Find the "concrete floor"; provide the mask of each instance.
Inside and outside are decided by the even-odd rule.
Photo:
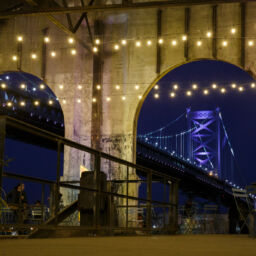
[[[165,255],[182,256],[240,256],[256,256],[256,239],[249,238],[248,236],[230,235],[180,235],[178,236],[162,236],[116,237],[74,238],[50,239],[43,239],[25,240],[21,239],[17,240],[0,240],[0,256],[17,256],[15,255],[24,256],[78,256],[82,255],[87,256],[109,255],[114,256],[128,255],[141,256],[147,255],[148,256],[154,255],[155,256]]]

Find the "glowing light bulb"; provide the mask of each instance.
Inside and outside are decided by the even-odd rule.
[[[34,105],[37,106],[39,105],[39,101],[34,101]]]
[[[159,94],[155,93],[157,94],[154,94],[154,98],[158,99],[159,98]]]
[[[36,59],[37,57],[38,56],[34,53],[32,53],[31,56],[32,59]]]
[[[56,56],[56,52],[53,51],[50,53],[51,57],[55,57]]]
[[[177,41],[176,40],[172,40],[172,45],[175,46],[177,45]]]
[[[81,99],[79,97],[77,100],[77,103],[81,103]]]
[[[25,101],[21,101],[20,104],[20,106],[25,106],[26,105]]]
[[[193,84],[192,86],[192,90],[193,88],[194,90],[198,89],[198,85],[197,84]]]
[[[186,94],[187,96],[191,96],[192,94],[192,92],[191,91],[187,91]]]
[[[100,39],[95,39],[95,44],[98,45],[100,44]]]
[[[255,88],[255,83],[251,83],[251,88]]]
[[[115,50],[119,50],[119,48],[120,48],[118,44],[115,44],[114,47]]]
[[[6,84],[4,83],[2,83],[1,86],[2,89],[5,89],[6,88]]]
[[[44,84],[40,84],[39,88],[41,89],[45,89],[45,85]]]
[[[212,84],[212,88],[215,89],[217,89],[218,85],[217,87],[217,84],[213,83],[215,84]]]
[[[44,41],[45,43],[49,43],[50,42],[50,38],[48,37],[44,37]]]
[[[232,83],[231,86],[234,90],[237,86],[235,83]]]
[[[21,36],[17,36],[17,40],[18,42],[22,42],[23,41],[23,37]]]
[[[187,36],[185,35],[183,35],[182,38],[183,41],[186,41],[187,40]]]
[[[237,89],[241,92],[245,91],[243,90],[245,89],[241,86]]]
[[[210,31],[209,30],[206,34],[207,37],[210,38],[212,37],[212,32]]]
[[[208,95],[209,94],[209,90],[206,89],[203,91],[204,95]]]
[[[124,96],[122,96],[122,100],[125,101],[126,99],[126,97]]]
[[[136,41],[136,45],[135,43],[136,47],[140,47],[141,46],[141,42],[140,41]]]
[[[159,88],[158,84],[157,86],[156,84],[154,87],[155,90],[158,90]]]
[[[228,42],[227,41],[223,41],[222,44],[225,48],[228,44]]]
[[[12,58],[13,61],[17,61],[18,59],[19,58],[15,55],[13,55]]]
[[[20,87],[21,89],[25,89],[26,87],[26,85],[25,84],[21,84]]]
[[[49,105],[53,105],[53,101],[51,100],[49,100],[48,103]]]
[[[93,49],[92,49],[94,53],[98,52],[98,47],[94,46]]]
[[[251,46],[255,45],[254,44],[254,43],[251,39],[249,42],[248,40],[248,45]]]
[[[201,41],[197,41],[197,46],[199,46],[199,48],[202,44],[202,42]]]
[[[230,32],[233,34],[237,33],[236,32],[236,28],[231,28]]]
[[[163,44],[164,41],[161,37],[158,41],[159,44]]]
[[[101,88],[101,85],[97,85],[96,88],[98,90],[102,89]]]
[[[66,100],[64,98],[62,101],[63,104],[66,104]]]
[[[115,86],[116,90],[119,90],[121,88],[119,87],[121,86],[117,85]]]
[[[225,88],[221,88],[220,92],[221,90],[221,93],[225,94],[223,93],[226,93],[226,89]]]
[[[135,90],[138,90],[140,88],[139,85],[135,85]]]
[[[71,49],[71,55],[76,55],[77,51],[75,49]]]
[[[106,99],[107,102],[111,101],[111,99],[112,98],[108,97]]]
[[[95,103],[97,101],[96,98],[93,98],[92,101],[93,102]]]
[[[13,103],[9,101],[8,103],[7,101],[7,106],[10,107],[12,107]]]
[[[147,43],[148,46],[151,46],[152,45],[152,41],[150,40],[148,40]]]
[[[59,89],[61,89],[61,90],[65,87],[62,85],[63,84],[59,85]]]
[[[74,43],[74,39],[70,37],[69,39],[68,37],[68,42],[69,44],[73,44]]]
[[[170,95],[171,99],[172,98],[176,96],[174,92],[171,92]]]
[[[176,90],[179,88],[177,84],[175,84],[174,86],[173,84],[173,89]]]
[[[142,99],[142,95],[138,95],[138,98],[139,100]]]
[[[121,39],[121,44],[124,45],[128,44],[127,43],[127,42],[124,38],[122,41]]]
[[[77,88],[80,90],[83,88],[82,85],[78,85]]]

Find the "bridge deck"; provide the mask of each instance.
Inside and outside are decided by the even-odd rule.
[[[181,235],[179,236],[169,236],[117,237],[78,238],[48,239],[43,239],[25,240],[21,239],[17,240],[0,240],[0,256],[17,255],[23,256],[24,255],[45,256],[60,255],[64,256],[77,255],[102,255],[107,256],[124,255],[137,255],[144,256],[156,255],[207,256],[215,255],[236,256],[247,256],[256,255],[256,240],[244,235]]]

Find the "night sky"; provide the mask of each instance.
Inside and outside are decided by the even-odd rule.
[[[204,60],[190,63],[181,66],[171,71],[158,82],[159,90],[152,89],[145,101],[141,110],[138,123],[138,134],[144,134],[164,126],[169,122],[173,120],[186,111],[186,108],[191,107],[191,111],[204,110],[213,110],[219,107],[221,111],[228,135],[235,153],[236,161],[240,169],[239,174],[236,169],[236,184],[243,185],[256,181],[256,173],[254,165],[256,137],[255,135],[256,127],[256,89],[251,88],[251,84],[255,81],[250,75],[241,69],[233,65],[224,62]],[[175,128],[174,134],[179,130],[186,130],[187,124],[183,117],[183,122],[180,122]],[[179,85],[175,98],[170,98],[170,92],[174,92],[173,87],[174,83]],[[236,89],[231,88],[231,83],[235,83],[239,86],[243,86],[245,90],[241,92]],[[190,88],[195,82],[198,86],[198,90],[194,91]],[[218,89],[214,90],[210,88],[214,82],[218,85]],[[186,90],[191,90],[193,94],[191,97],[186,96]],[[203,95],[202,89],[209,89],[209,95]],[[222,87],[226,88],[226,94],[219,93]],[[155,93],[159,93],[159,99],[154,98]]]

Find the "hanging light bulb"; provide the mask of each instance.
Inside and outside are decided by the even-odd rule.
[[[45,85],[44,84],[40,84],[39,88],[41,89],[45,89]]]
[[[53,105],[53,100],[49,100],[48,103],[49,105]]]
[[[17,61],[18,59],[19,58],[15,55],[13,55],[12,58],[13,61]]]
[[[35,100],[37,101],[34,101],[34,105],[37,106],[39,105],[39,101]]]
[[[111,99],[112,98],[108,97],[106,99],[107,102],[111,101]]]
[[[202,44],[202,42],[201,41],[197,41],[197,46],[199,46],[199,48]]]
[[[255,88],[255,83],[251,83],[251,88]]]
[[[32,59],[36,59],[37,57],[38,56],[34,53],[32,53],[31,56]]]
[[[101,85],[97,85],[96,88],[98,90],[102,89],[101,88]]]
[[[140,86],[139,88],[139,85],[135,85],[135,90],[139,90]]]
[[[225,88],[221,88],[220,92],[221,90],[221,93],[225,94],[223,93],[226,93],[226,89]]]
[[[26,105],[25,101],[21,101],[20,103],[20,107],[21,105],[22,107]]]
[[[191,96],[192,94],[192,92],[191,91],[187,91],[186,94],[187,96]]]
[[[183,35],[182,38],[183,41],[186,41],[187,39],[187,35]]]
[[[136,45],[135,43],[136,47],[140,47],[141,46],[141,42],[140,41],[136,41]]]
[[[241,92],[245,91],[244,90],[244,87],[241,86],[237,89]]]
[[[73,44],[74,42],[74,40],[71,36],[69,39],[68,37],[68,42],[69,44]]]
[[[48,37],[44,37],[44,41],[45,43],[49,43],[50,42],[50,38]]]
[[[98,39],[95,39],[95,43],[96,45],[100,45],[100,39],[96,38]]]
[[[204,95],[208,95],[209,94],[209,90],[206,89],[203,91]]]
[[[79,97],[77,100],[77,103],[81,103],[81,99]]]
[[[174,86],[173,84],[173,89],[176,90],[179,88],[177,84],[175,84]]]
[[[51,57],[55,57],[56,56],[56,52],[53,51],[50,53]]]
[[[231,28],[230,32],[232,33],[230,34],[235,34],[236,32],[236,28],[232,27],[234,28]]]
[[[237,86],[235,83],[232,83],[231,86],[234,90]]]
[[[124,96],[122,96],[122,100],[125,101],[126,99],[126,97]]]
[[[212,32],[210,31],[209,30],[206,34],[207,37],[210,38],[212,37]]]
[[[248,44],[250,47],[254,45],[254,41],[250,40],[249,42],[248,40]]]
[[[94,53],[98,52],[98,47],[94,46],[93,49],[92,49]]]
[[[148,46],[151,46],[152,45],[152,41],[150,40],[148,40],[147,43]]]
[[[139,100],[142,99],[142,95],[138,95],[138,98]]]
[[[197,84],[193,84],[192,87],[193,90],[197,90],[198,89],[198,85]]]
[[[159,94],[157,92],[155,95],[154,93],[154,98],[158,99],[159,98]]]
[[[154,87],[155,90],[158,90],[159,88],[158,84],[157,86],[156,84]]]
[[[117,91],[118,90],[120,89],[120,85],[116,85],[115,87]]]
[[[170,95],[171,98],[174,98],[176,96],[174,92],[171,92]]]
[[[212,84],[212,88],[215,89],[217,89],[218,85],[217,87],[217,84],[213,83],[215,84]]]
[[[77,52],[76,49],[71,49],[71,55],[76,55]]]
[[[66,100],[64,98],[62,101],[63,104],[66,104]]]
[[[23,37],[21,36],[17,36],[17,40],[18,42],[22,42],[23,41]]]
[[[223,41],[222,44],[225,48],[228,44],[228,42],[227,41]]]
[[[176,40],[172,40],[172,46],[176,46],[177,45],[177,41]]]
[[[6,105],[9,107],[12,107],[13,103],[10,101],[8,101]]]
[[[78,85],[77,88],[80,90],[83,88],[82,85]]]
[[[122,41],[121,39],[121,44],[124,45],[128,44],[127,43],[127,42],[124,38]]]
[[[96,98],[92,98],[92,102],[96,103],[95,102],[97,101]]]
[[[159,44],[163,44],[164,41],[161,37],[158,41]]]
[[[1,86],[2,89],[5,89],[6,88],[6,84],[4,83],[2,83]]]
[[[61,90],[65,87],[62,85],[63,84],[59,85],[59,89],[61,89]]]
[[[21,84],[20,87],[21,89],[25,89],[26,87],[26,85],[25,84]]]
[[[119,48],[120,48],[118,44],[115,44],[114,47],[115,50],[119,50]]]

